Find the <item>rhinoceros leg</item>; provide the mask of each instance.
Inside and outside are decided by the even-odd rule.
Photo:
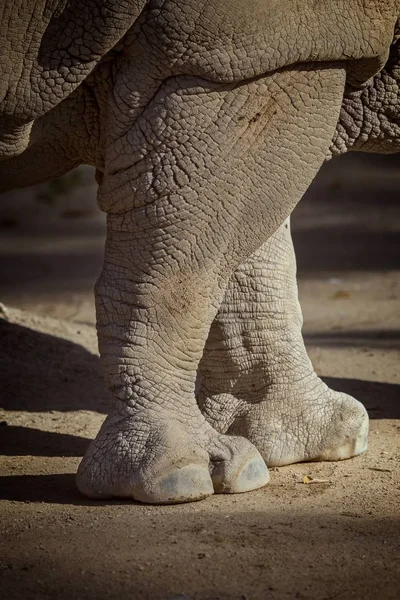
[[[231,279],[222,305],[213,323],[200,366],[201,385],[198,395],[198,402],[207,419],[218,431],[247,437],[259,450],[269,466],[283,465],[308,460],[337,460],[349,458],[366,450],[368,433],[368,418],[365,408],[356,400],[348,395],[331,390],[317,375],[307,355],[302,336],[302,315],[298,297],[296,279],[296,263],[288,220],[267,242],[236,270]]]

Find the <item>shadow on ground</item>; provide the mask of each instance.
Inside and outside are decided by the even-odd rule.
[[[61,505],[94,506],[109,506],[126,504],[133,505],[138,503],[134,501],[121,499],[102,501],[89,499],[80,494],[76,486],[76,473],[60,473],[56,474],[22,475],[14,475],[0,476],[0,500],[7,500],[15,502],[28,503],[41,503]]]
[[[19,502],[43,502],[51,504],[72,504],[85,505],[89,503],[79,494],[75,484],[75,474],[52,474],[50,475],[12,475],[0,477],[0,499],[5,500],[5,499]]]
[[[102,413],[108,412],[111,405],[110,397],[104,385],[98,356],[89,352],[80,345],[61,338],[46,334],[0,319],[0,363],[2,367],[0,371],[0,388],[2,392],[1,404],[3,409],[26,411],[30,412],[49,411],[93,410]]]
[[[335,390],[346,393],[354,397],[364,404],[371,419],[400,419],[400,405],[399,401],[400,393],[400,385],[353,379],[326,377],[322,378],[328,386]]]
[[[78,457],[83,456],[89,444],[89,439],[79,436],[55,432],[44,431],[28,427],[20,426],[7,425],[5,421],[0,424],[0,456],[22,456],[26,455],[43,456]]]
[[[398,549],[399,520],[372,516],[357,518],[347,512],[318,514],[304,509],[295,515],[270,507],[268,511],[221,510],[221,500],[215,498],[202,504],[194,513],[185,506],[147,507],[132,504],[115,507],[98,506],[95,513],[73,511],[69,516],[50,520],[39,514],[29,531],[25,533],[24,547],[15,546],[5,561],[7,577],[3,578],[3,586],[12,584],[12,595],[7,598],[30,597],[32,590],[41,590],[43,598],[51,598],[55,590],[62,590],[62,598],[104,598],[112,589],[112,598],[127,599],[136,598],[158,600],[244,600],[252,598],[274,599],[278,598],[303,599],[396,598],[395,572],[390,569],[390,558]],[[315,569],[319,572],[318,591],[315,582]],[[257,494],[260,502],[263,493],[268,504],[267,491]],[[83,532],[85,552],[81,548]],[[60,536],[69,542],[60,543]]]

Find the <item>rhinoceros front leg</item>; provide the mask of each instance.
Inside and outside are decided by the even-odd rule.
[[[258,448],[269,466],[275,466],[310,460],[339,460],[351,457],[367,450],[368,418],[365,408],[356,400],[348,395],[331,390],[316,374],[306,352],[302,336],[302,315],[297,292],[295,257],[288,220],[266,243],[234,272],[226,292],[224,301],[212,326],[200,367],[201,385],[198,396],[199,405],[210,423],[220,432],[245,436]]]
[[[198,408],[194,394],[194,384],[197,368],[210,324],[221,294],[213,269],[191,263],[178,246],[166,252],[169,233],[146,223],[145,209],[122,215],[108,216],[108,233],[103,271],[96,287],[97,322],[100,352],[107,383],[117,401],[115,411],[108,417],[80,466],[77,486],[90,497],[130,497],[138,501],[161,503],[197,500],[216,492],[244,492],[264,485],[268,480],[268,471],[262,458],[253,445],[244,438],[221,435],[210,426]],[[144,228],[136,227],[141,219]]]

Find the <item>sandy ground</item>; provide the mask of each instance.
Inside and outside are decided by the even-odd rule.
[[[0,296],[4,304],[0,317],[0,406],[0,489],[0,596],[9,599],[148,599],[173,600],[338,599],[377,599],[400,598],[400,446],[400,368],[400,246],[399,157],[384,158],[352,156],[327,164],[292,218],[299,265],[299,281],[308,348],[316,369],[334,387],[354,394],[367,405],[371,419],[370,447],[368,453],[351,461],[294,465],[274,470],[268,487],[246,495],[212,497],[196,504],[158,507],[125,502],[93,503],[82,498],[74,488],[74,472],[90,438],[94,436],[109,406],[109,397],[102,385],[96,350],[92,288],[101,266],[105,219],[96,209],[91,171],[84,171],[49,185],[8,194],[0,204]],[[317,483],[302,483],[305,475],[324,481]]]

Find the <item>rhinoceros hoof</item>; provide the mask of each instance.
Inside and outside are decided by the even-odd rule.
[[[78,489],[87,497],[102,499],[120,497],[153,504],[178,503],[200,500],[215,493],[239,493],[263,487],[269,480],[268,470],[259,452],[249,441],[239,437],[220,435],[206,423],[195,427],[183,427],[182,422],[157,418],[148,414],[122,418],[115,414],[106,419],[98,435],[89,448],[79,467],[77,481]]]

